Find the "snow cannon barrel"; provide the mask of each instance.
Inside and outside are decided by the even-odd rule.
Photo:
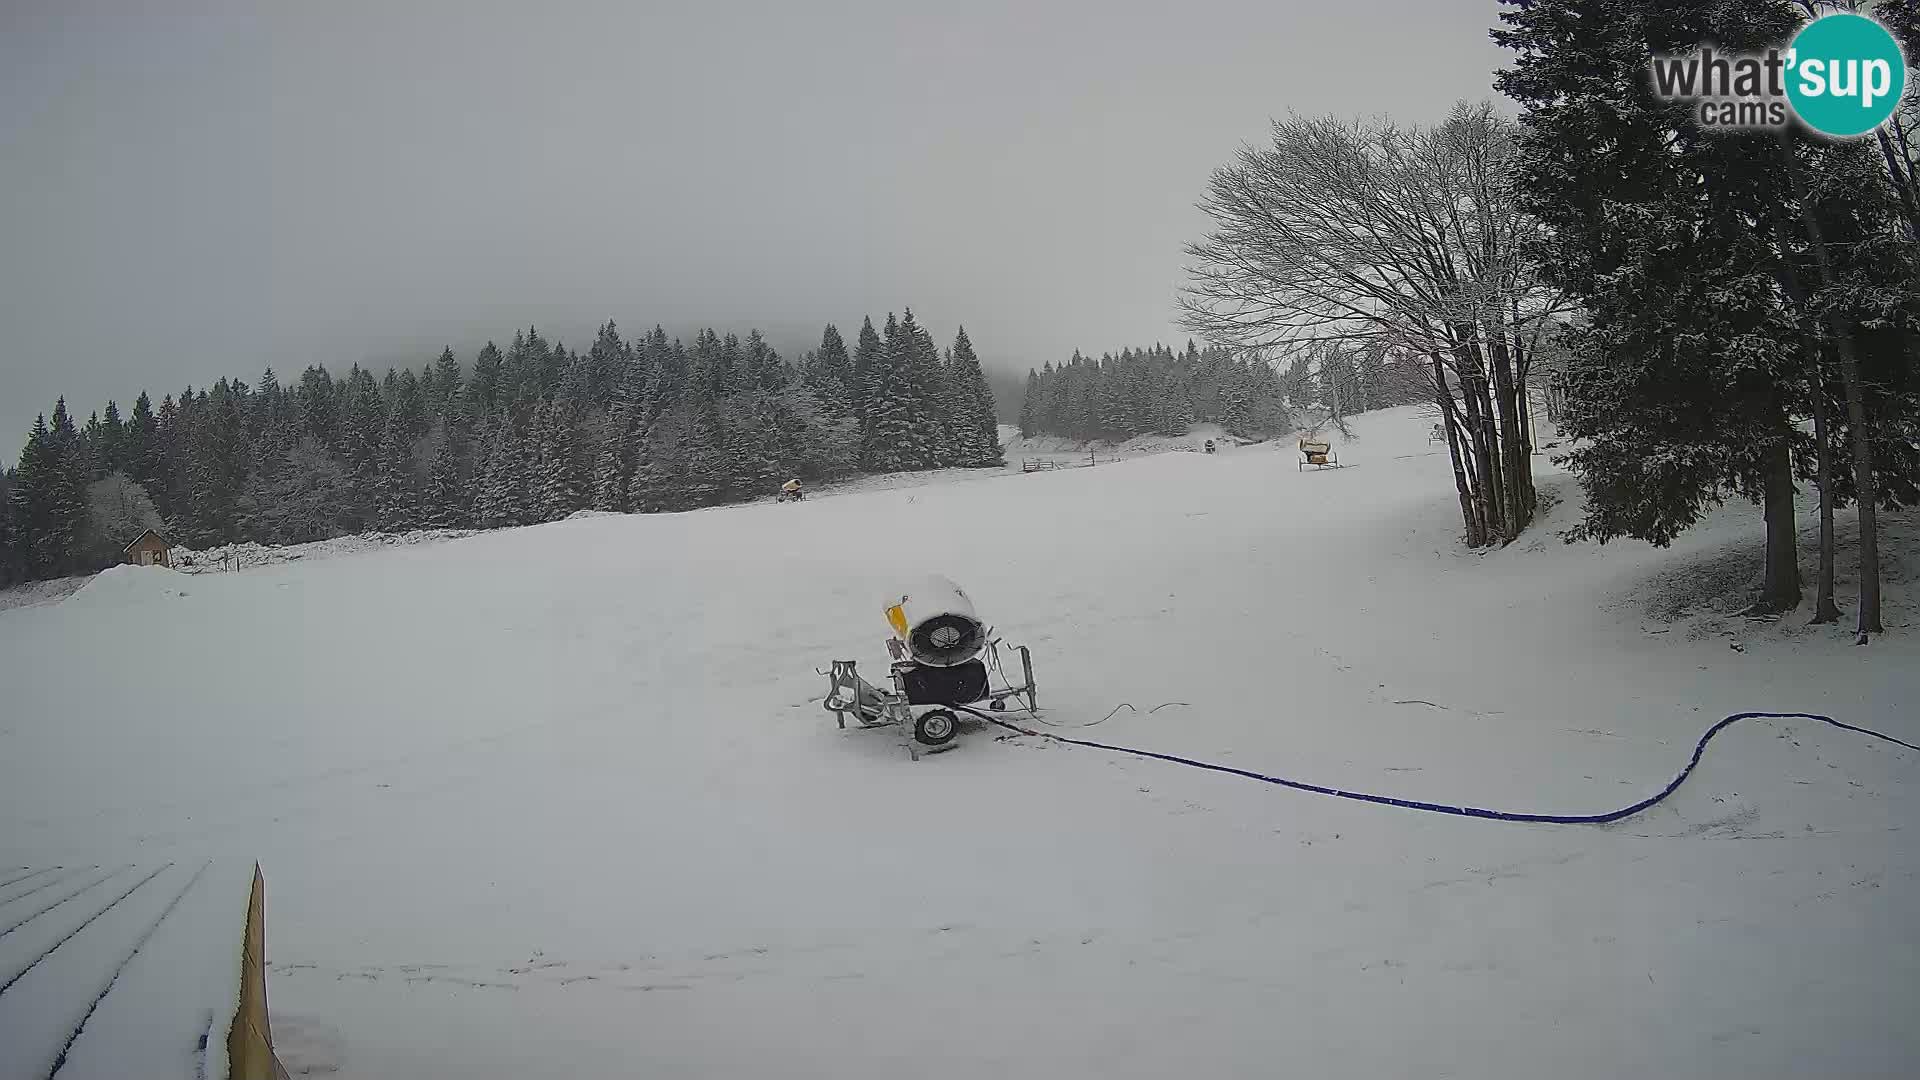
[[[886,609],[886,617],[896,637],[914,661],[928,666],[949,667],[965,663],[979,655],[987,645],[987,627],[976,614],[971,601],[960,587],[946,577],[931,576]]]

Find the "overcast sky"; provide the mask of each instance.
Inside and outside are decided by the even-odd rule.
[[[1210,171],[1287,110],[1437,120],[1455,98],[1484,99],[1502,55],[1488,40],[1495,0],[1379,0],[1313,5],[1282,0],[1048,0],[528,3],[245,3],[0,0],[0,456],[12,461],[34,416],[63,392],[80,418],[114,396],[126,411],[140,388],[160,394],[272,366],[289,382],[308,364],[422,364],[448,343],[462,356],[529,323],[577,348],[607,316],[626,326],[761,328],[790,356],[833,320],[850,336],[862,317],[910,306],[944,343],[962,321],[988,364],[1013,368],[1182,335],[1171,325],[1184,244],[1205,225],[1193,207]]]

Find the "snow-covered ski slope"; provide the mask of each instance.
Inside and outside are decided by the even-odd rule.
[[[1084,735],[1349,788],[1514,810],[1599,811],[1627,804],[1667,781],[1708,723],[1738,709],[1809,710],[1920,739],[1920,659],[1909,583],[1891,585],[1891,634],[1860,650],[1837,630],[1648,614],[1710,605],[1729,550],[1758,545],[1754,512],[1728,509],[1674,548],[1561,546],[1568,501],[1523,542],[1484,556],[1460,552],[1448,464],[1408,409],[1360,418],[1344,471],[1296,473],[1291,442],[1106,465],[662,516],[590,518],[354,557],[188,577],[156,569],[111,571],[62,604],[0,612],[0,861],[7,865],[257,857],[266,873],[270,1000],[284,1061],[353,1077],[693,1076],[698,1077],[1900,1077],[1920,1070],[1919,755],[1812,723],[1742,723],[1717,740],[1688,786],[1647,814],[1608,828],[1506,825],[1341,802],[1163,764],[968,730],[958,751],[912,763],[892,732],[839,732],[817,702],[832,658],[884,671],[882,603],[922,571],[955,577],[1010,640],[1031,643],[1048,721],[1085,724],[1132,703]],[[1912,517],[1895,516],[1888,548],[1911,560]]]

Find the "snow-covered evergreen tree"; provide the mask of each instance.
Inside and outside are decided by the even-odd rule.
[[[429,465],[426,489],[422,497],[423,524],[442,528],[457,528],[466,526],[471,519],[472,500],[463,481],[462,459],[464,455],[460,425],[444,414],[430,438],[434,447]]]
[[[494,342],[488,341],[476,356],[473,372],[466,385],[463,401],[469,421],[476,425],[489,421],[506,403],[505,362],[501,351]]]
[[[870,361],[866,373],[865,411],[861,455],[862,467],[870,471],[899,471],[917,468],[920,464],[917,442],[913,432],[909,403],[913,388],[911,365],[913,361],[912,344],[893,315],[889,314],[877,357]]]
[[[335,395],[333,382],[323,365],[311,365],[303,372],[299,386],[295,394],[297,411],[302,432],[323,445],[332,446],[336,440],[338,424],[338,404]]]
[[[384,435],[375,486],[376,519],[378,528],[387,531],[402,531],[422,524],[419,493],[412,469],[412,439],[408,435],[400,416],[395,416],[389,423]]]
[[[609,401],[631,361],[631,348],[622,338],[614,321],[610,319],[598,329],[594,343],[584,357],[587,366],[585,391],[580,396],[583,400],[599,402]]]
[[[845,343],[836,327],[828,323],[823,332],[819,348],[813,352],[806,373],[806,381],[828,408],[850,415],[858,415],[854,385],[855,379],[853,364]]]
[[[576,459],[573,427],[561,406],[555,403],[543,403],[536,408],[532,432],[535,454],[529,494],[533,519],[539,521],[557,520],[586,507],[586,491]]]
[[[410,442],[424,436],[430,423],[430,412],[426,395],[417,377],[411,370],[402,369],[393,378],[393,391],[387,402],[390,420],[397,425],[401,436]]]
[[[947,378],[952,406],[946,421],[958,434],[958,454],[953,464],[968,467],[994,466],[1004,463],[993,395],[964,327],[959,327],[953,344]]]
[[[686,505],[703,506],[722,501],[730,483],[731,457],[727,440],[727,429],[716,404],[704,403],[693,407],[685,436],[678,445],[680,459],[677,480],[669,494]]]
[[[11,585],[25,576],[20,560],[17,530],[14,526],[14,512],[12,494],[15,482],[16,471],[12,469],[0,470],[0,589]]]
[[[474,521],[482,528],[506,527],[531,522],[533,517],[528,481],[531,465],[527,451],[527,439],[517,431],[510,417],[503,412],[496,415],[489,424],[490,438],[483,467],[475,482]]]
[[[611,512],[626,512],[631,509],[630,495],[634,477],[634,463],[633,459],[635,435],[630,413],[622,406],[608,412],[603,427],[600,452],[595,469],[592,509]]]
[[[852,360],[852,376],[849,382],[849,391],[855,416],[859,419],[864,458],[864,447],[870,432],[869,404],[876,390],[876,381],[884,375],[886,346],[874,326],[870,317],[866,317],[858,334]]]
[[[767,343],[759,330],[751,330],[744,347],[746,374],[744,382],[750,388],[768,392],[777,392],[785,389],[788,381],[786,369],[777,352]]]

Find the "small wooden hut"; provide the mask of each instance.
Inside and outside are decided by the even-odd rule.
[[[148,529],[123,548],[123,562],[132,565],[154,565],[170,567],[170,544],[154,530]]]

